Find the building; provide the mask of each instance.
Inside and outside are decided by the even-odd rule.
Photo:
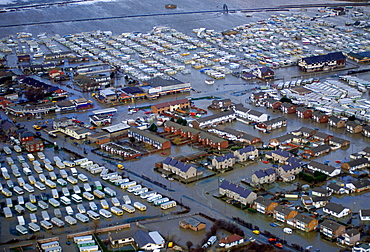
[[[38,139],[34,139],[36,140],[28,141],[26,142],[25,147],[28,152],[34,152],[43,151],[44,149],[44,145],[43,141],[42,141]]]
[[[368,179],[364,178],[362,179],[360,179],[347,184],[347,187],[352,190],[352,192],[358,193],[359,192],[366,191],[370,189],[370,181]]]
[[[330,192],[336,194],[349,194],[349,192],[350,192],[348,188],[343,185],[339,185],[335,183],[331,183],[327,185],[326,188]]]
[[[276,206],[273,212],[273,218],[277,220],[282,222],[286,222],[286,220],[291,219],[292,219],[298,215],[298,211],[294,210],[289,207],[287,207],[283,205],[280,205]]]
[[[191,104],[189,100],[187,99],[180,99],[182,100],[178,100],[152,105],[151,108],[152,113],[159,114],[161,114],[167,112],[173,112],[177,110],[180,110],[189,109]]]
[[[244,238],[238,235],[234,234],[234,235],[229,236],[220,240],[219,245],[220,247],[229,248],[243,243],[244,242]]]
[[[329,202],[329,204],[328,202],[324,208],[323,207],[323,212],[333,216],[337,218],[341,218],[349,214],[350,214],[351,210],[348,208],[344,207],[341,205],[335,203]]]
[[[314,111],[312,114],[312,118],[315,122],[320,123],[327,123],[328,121],[328,115],[327,115],[320,111]]]
[[[164,248],[165,244],[165,240],[164,239],[157,231],[153,231],[148,233],[142,230],[137,230],[133,236],[137,245],[140,249],[153,251],[154,250]]]
[[[320,145],[304,151],[304,153],[309,155],[311,157],[318,157],[318,156],[326,154],[330,152],[331,151],[331,147],[329,145],[325,144],[324,145]]]
[[[277,150],[266,153],[265,157],[268,159],[272,159],[272,161],[276,161],[283,164],[287,164],[287,160],[291,157],[293,157],[293,154],[289,152],[284,150],[279,149]]]
[[[275,147],[288,144],[294,141],[295,138],[297,137],[292,134],[287,134],[276,138],[270,139],[269,144],[269,146]],[[300,141],[300,138],[296,139],[299,141]]]
[[[300,230],[305,231],[303,232],[308,232],[316,230],[318,227],[318,220],[309,216],[299,213],[295,216],[296,217],[287,220],[286,223],[291,226]]]
[[[299,118],[308,119],[312,117],[313,110],[311,109],[309,109],[305,107],[297,107],[296,110],[296,114]]]
[[[314,171],[318,171],[322,173],[328,175],[326,176],[333,177],[338,175],[341,173],[341,169],[339,167],[338,169],[332,166],[320,163],[316,161],[311,161],[311,162],[307,164],[307,168],[314,172]]]
[[[202,175],[202,172],[197,170],[194,166],[187,164],[186,164],[175,159],[170,157],[167,157],[163,162],[163,169],[170,172],[175,174],[181,178],[184,179],[190,179]]]
[[[323,55],[314,56],[302,58],[298,61],[298,66],[301,71],[307,72],[328,71],[333,70],[337,68],[344,67],[346,64],[346,58],[343,54],[342,52],[333,52],[335,53],[330,53]]]
[[[116,124],[104,127],[102,129],[103,132],[109,133],[111,138],[119,138],[125,136],[129,135],[128,134],[129,128],[130,130],[130,125],[129,125],[126,123],[120,123]]]
[[[276,174],[274,170],[275,169],[270,168],[263,170],[259,170],[255,172],[252,174],[251,179],[252,183],[255,185],[260,185],[266,183],[272,183],[276,181]]]
[[[363,126],[361,124],[357,123],[354,121],[348,121],[346,124],[346,128],[347,132],[354,134],[359,133],[361,133],[363,129]]]
[[[94,125],[99,127],[100,126],[104,126],[110,124],[111,124],[112,118],[110,115],[90,115],[89,118],[90,123]]]
[[[256,68],[250,72],[258,78],[266,80],[273,79],[275,75],[274,76],[274,71],[269,67],[263,67],[259,68]]]
[[[220,99],[218,100],[213,100],[211,104],[208,108],[211,109],[219,109],[223,110],[226,109],[230,109],[230,108],[232,104],[231,100],[229,99]]]
[[[322,197],[313,197],[311,198],[312,202],[312,206],[313,206],[318,209],[319,208],[323,207],[324,206],[329,202],[329,198],[325,196],[320,196]]]
[[[138,128],[130,127],[128,131],[128,137],[132,137],[136,139],[137,141],[146,143],[158,149],[168,149],[172,146],[171,145],[170,141],[161,137],[145,131],[137,129]]]
[[[367,125],[363,127],[363,129],[362,134],[366,137],[370,138],[370,125]]]
[[[342,163],[341,167],[346,170],[351,171],[353,171],[352,172],[356,170],[370,167],[370,161],[366,158],[360,158],[344,163]]]
[[[335,116],[331,116],[328,118],[328,122],[329,126],[337,128],[342,128],[346,126],[346,121],[341,118]]]
[[[143,81],[143,83],[142,88],[147,91],[148,95],[164,95],[173,94],[181,92],[189,92],[191,89],[191,84],[188,82],[185,83],[173,77],[169,76],[157,76],[153,78],[145,81]]]
[[[58,118],[53,120],[52,125],[53,125],[53,129],[65,128],[66,127],[71,126],[75,123],[73,123],[73,119],[72,118],[62,117],[63,118]]]
[[[370,252],[370,242],[369,244],[363,243],[359,244],[358,244],[353,247],[352,248],[351,252]]]
[[[236,104],[233,108],[234,111],[237,117],[248,120],[254,122],[264,122],[268,120],[269,119],[269,115],[264,113],[258,112],[258,111],[247,108],[246,108],[241,104]]]
[[[285,102],[281,104],[280,109],[283,112],[281,113],[288,114],[292,114],[296,113],[296,105],[289,103]]]
[[[236,160],[235,156],[231,153],[221,156],[214,156],[214,158],[212,160],[212,166],[215,167],[216,170],[225,169],[232,167],[235,164]]]
[[[336,238],[344,234],[346,230],[346,228],[345,226],[333,221],[329,220],[324,220],[320,225],[320,233],[325,236],[330,238],[331,239]]]
[[[307,139],[312,137],[313,136],[317,133],[317,130],[312,129],[302,126],[304,127],[302,127],[298,130],[294,131],[293,134],[297,134],[302,137],[307,138]]]
[[[361,238],[361,234],[359,230],[357,229],[349,229],[341,236],[337,238],[338,243],[343,244],[349,246],[353,246],[359,242]]]
[[[240,149],[234,151],[234,156],[237,158],[238,162],[244,162],[248,160],[254,160],[257,156],[258,158],[259,153],[257,148],[254,147],[256,146],[251,145]]]
[[[266,108],[275,109],[279,109],[282,103],[282,102],[273,98],[269,98],[265,100],[265,106]]]
[[[322,132],[316,132],[316,134],[312,135],[312,137],[311,138],[315,140],[318,140],[322,142],[326,142],[325,143],[329,141],[333,136]]]
[[[340,138],[336,137],[332,137],[329,141],[329,145],[333,146],[332,147],[332,149],[336,149],[348,146],[349,144],[350,146],[350,141]]]
[[[69,127],[59,128],[58,129],[59,131],[65,134],[78,140],[86,138],[87,136],[92,134],[88,129],[78,126],[67,126]]]
[[[296,175],[302,171],[302,164],[299,162],[293,162],[295,163],[290,163],[279,167],[277,171],[278,175],[281,177],[284,182],[288,182],[294,180]]]
[[[235,112],[231,111],[227,111],[223,112],[204,117],[195,119],[190,125],[192,127],[196,129],[204,128],[207,127],[216,126],[223,123],[230,122],[236,119],[236,117]]]
[[[322,197],[326,197],[331,195],[331,193],[328,189],[317,187],[316,187],[312,189],[311,194],[313,196]]]
[[[287,125],[287,119],[284,117],[280,117],[272,119],[271,119],[267,121],[259,123],[256,126],[255,124],[255,128],[264,132],[270,131],[276,129],[284,127]]]
[[[257,194],[248,189],[242,187],[225,180],[223,180],[221,184],[219,186],[219,193],[220,195],[224,195],[235,200],[239,201],[242,205],[252,204],[257,197]]]
[[[273,213],[274,209],[279,205],[278,203],[266,198],[260,196],[254,201],[253,208],[260,212],[260,213],[269,215]]]
[[[25,144],[30,141],[33,141],[34,139],[34,133],[31,132],[25,129],[21,130],[17,130],[16,133],[17,135],[18,133],[18,138],[21,144]]]
[[[110,134],[105,132],[99,132],[87,136],[87,140],[93,143],[100,145],[110,142],[111,140]]]
[[[359,212],[360,220],[363,221],[370,221],[370,209],[361,209]]]
[[[193,217],[191,217],[180,221],[179,224],[180,227],[186,229],[190,229],[194,231],[197,231],[202,230],[206,228],[206,223],[202,222],[197,219]]]

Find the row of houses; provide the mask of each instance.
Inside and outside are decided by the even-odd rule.
[[[190,101],[187,99],[180,99],[182,100],[177,100],[173,101],[160,103],[158,104],[152,105],[151,108],[152,113],[159,114],[161,114],[165,112],[173,112],[177,110],[189,109],[191,105]]]
[[[167,157],[163,162],[163,169],[166,171],[170,171],[170,172],[175,174],[181,178],[187,180],[185,179],[189,179],[200,176],[204,174],[195,167],[189,164],[184,163],[173,158],[169,157]]]
[[[225,138],[232,141],[237,141],[242,143],[251,144],[261,143],[261,138],[255,136],[250,134],[227,127],[221,126],[223,125],[219,125],[215,127],[207,130],[210,132],[217,135],[222,138]]]

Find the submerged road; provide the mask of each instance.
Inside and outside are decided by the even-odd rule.
[[[287,5],[274,7],[262,8],[256,8],[246,9],[242,8],[236,9],[227,9],[207,10],[180,12],[163,13],[143,14],[127,15],[119,16],[101,17],[87,18],[64,20],[58,20],[44,21],[24,23],[14,24],[0,25],[0,28],[19,27],[39,25],[47,24],[68,23],[95,21],[120,19],[135,18],[147,17],[164,16],[185,15],[198,14],[210,13],[245,12],[282,11],[288,11],[293,8],[314,8],[318,7],[339,6],[347,6],[349,3],[326,3],[324,4],[318,4],[296,5]],[[350,5],[361,6],[370,6],[370,3],[354,3]],[[19,7],[20,10],[24,7]]]

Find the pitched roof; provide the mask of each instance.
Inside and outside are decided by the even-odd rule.
[[[312,220],[316,220],[315,219],[309,216],[299,213],[295,218],[295,219],[307,224],[309,224]]]
[[[220,240],[220,244],[222,243],[227,244],[234,243],[232,242],[238,241],[244,238],[238,235],[234,234],[235,235],[232,235],[228,237],[224,238]]]
[[[325,219],[320,225],[322,227],[326,227],[324,228],[330,229],[334,231],[338,230],[340,227],[344,227],[344,226],[336,222],[329,220]]]
[[[194,227],[196,227],[205,222],[202,222],[197,219],[193,217],[192,217],[185,219],[182,221]]]
[[[324,194],[328,194],[329,191],[327,189],[318,187],[316,187],[312,189],[312,192],[316,192]]]
[[[296,211],[292,209],[283,205],[278,205],[274,210],[275,212],[284,213],[282,214],[287,215],[291,212],[294,211]]]
[[[349,140],[347,140],[337,137],[333,137],[329,140],[332,142],[342,144],[348,141],[349,143]]]
[[[265,198],[261,196],[259,197],[253,202],[258,203],[265,206],[269,206],[273,203],[275,202],[270,199],[266,198]]]
[[[196,120],[198,123],[205,122],[218,118],[221,118],[225,116],[234,115],[234,111],[223,111],[225,112],[218,113],[208,116],[196,119]]]
[[[335,53],[330,53],[323,55],[314,56],[302,58],[303,61],[310,65],[312,64],[323,63],[336,60],[341,60],[346,59],[342,52],[333,52]]]
[[[331,147],[329,145],[325,144],[323,145],[319,145],[321,146],[314,147],[310,149],[313,153],[318,153],[329,149],[330,151],[331,149]]]
[[[311,161],[308,165],[313,167],[319,170],[325,171],[329,173],[329,174],[335,171],[336,169],[335,167],[328,165],[320,163],[316,161]]]
[[[340,213],[345,209],[347,209],[341,205],[331,202],[328,202],[324,208],[326,208],[328,210],[339,214]]]
[[[146,245],[150,243],[154,243],[153,239],[150,237],[148,233],[142,230],[138,230],[133,234],[136,243],[138,244],[140,248],[145,246]]]
[[[246,198],[253,192],[248,189],[244,188],[234,184],[228,181],[225,180],[221,182],[220,188],[234,192],[240,195],[241,197]]]
[[[251,145],[249,146],[248,146],[238,150],[238,151],[240,154],[247,153],[254,151],[255,151],[256,147],[255,149],[255,146]]]
[[[352,167],[356,167],[356,166],[369,163],[369,160],[366,158],[361,158],[357,159],[347,162],[348,166]]]

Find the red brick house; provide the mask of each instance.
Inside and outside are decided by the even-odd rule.
[[[318,111],[314,111],[312,115],[312,119],[317,122],[320,123],[327,123],[328,121],[328,115],[327,115],[322,112]]]
[[[44,145],[42,141],[37,139],[36,140],[28,141],[26,143],[26,150],[29,152],[34,152],[43,151],[44,149]]]
[[[296,115],[300,118],[307,119],[312,117],[313,110],[312,112],[312,110],[305,107],[297,107],[296,110]]]
[[[281,111],[286,114],[292,114],[296,112],[296,107],[295,105],[290,103],[285,103],[285,102],[281,104],[280,107]]]
[[[18,133],[18,139],[20,140],[21,144],[25,144],[26,142],[34,140],[34,134],[31,132],[26,130],[22,130],[16,133]]]
[[[166,112],[171,112],[176,110],[179,109],[183,110],[184,109],[190,108],[190,101],[187,99],[183,99],[175,101],[160,103],[161,104],[152,105],[151,108],[152,113],[156,113],[158,114]]]

